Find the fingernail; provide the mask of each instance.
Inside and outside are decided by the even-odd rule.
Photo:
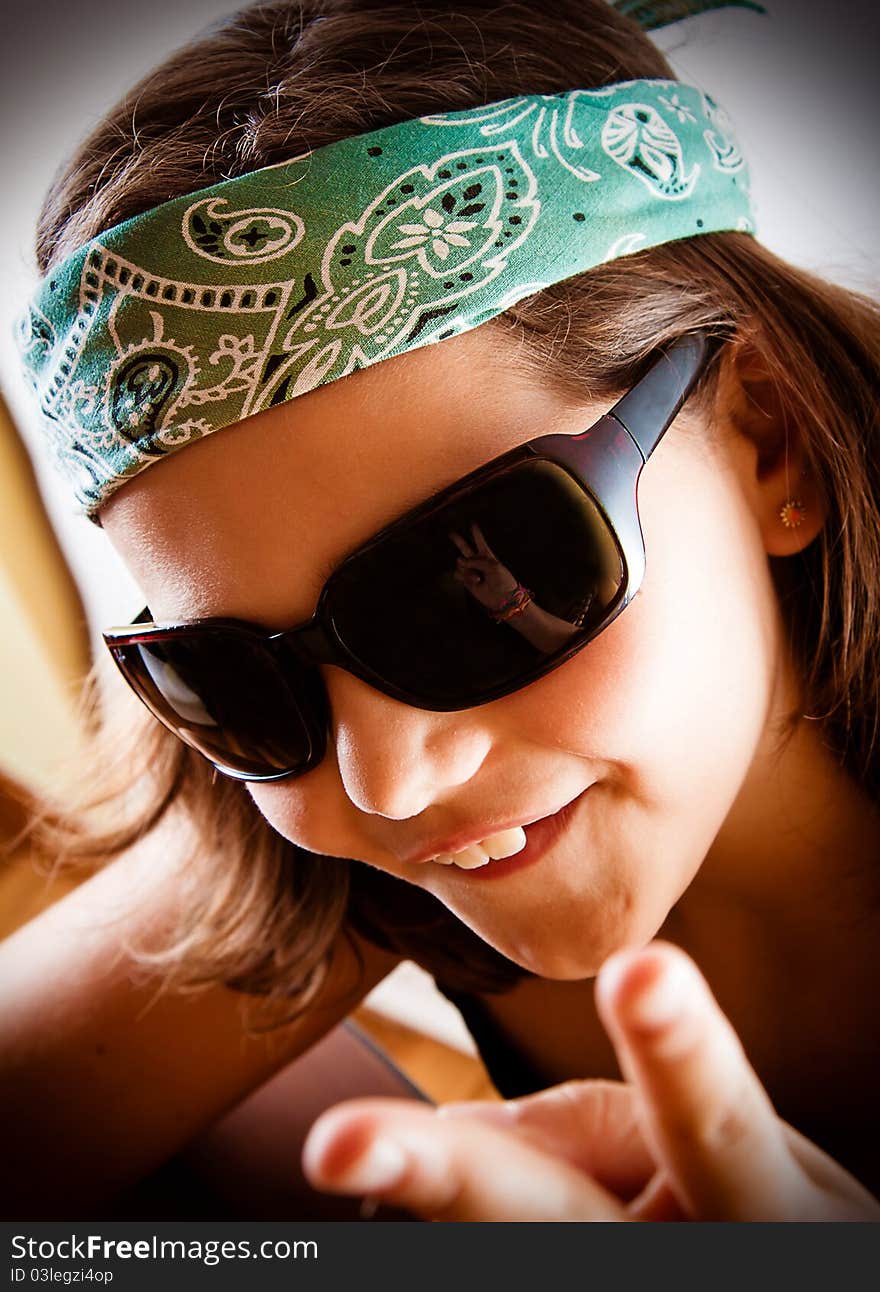
[[[385,1137],[376,1137],[369,1145],[365,1152],[342,1172],[335,1175],[330,1183],[355,1193],[375,1193],[391,1187],[402,1177],[407,1165],[407,1159],[400,1146]]]
[[[662,964],[655,973],[630,1000],[628,1012],[632,1023],[649,1030],[660,1030],[682,1016],[688,1007],[692,986],[687,970],[678,962]]]
[[[384,1133],[375,1132],[364,1142],[364,1136],[359,1134],[353,1143],[352,1130],[331,1113],[319,1119],[306,1138],[301,1159],[306,1178],[318,1188],[337,1192],[368,1193],[386,1188],[399,1179],[407,1166],[407,1157],[399,1144]]]
[[[626,1025],[647,1030],[661,1030],[686,1013],[695,998],[695,976],[689,961],[680,954],[652,948],[640,951],[627,949],[616,952],[607,959],[600,969],[597,991],[599,1004]]]

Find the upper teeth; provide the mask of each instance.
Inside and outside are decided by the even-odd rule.
[[[432,860],[443,865],[454,864],[461,868],[472,869],[483,866],[491,860],[509,857],[520,851],[525,847],[527,840],[523,827],[516,827],[497,833],[454,854],[446,853],[440,854]]]

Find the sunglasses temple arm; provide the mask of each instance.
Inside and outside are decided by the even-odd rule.
[[[704,331],[683,336],[672,345],[633,388],[610,410],[610,414],[623,424],[638,445],[646,461],[685,402],[718,342]]]
[[[105,628],[102,634],[108,646],[112,644],[118,634],[128,635],[139,626],[145,624],[153,625],[152,615],[148,606],[142,609],[139,614],[130,621],[124,624]]]

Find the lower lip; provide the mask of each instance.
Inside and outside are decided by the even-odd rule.
[[[573,815],[591,787],[590,787],[555,814],[523,827],[526,835],[526,846],[519,852],[506,859],[495,860],[472,870],[451,866],[446,869],[455,869],[476,880],[500,879],[538,862],[555,843],[566,829]]]

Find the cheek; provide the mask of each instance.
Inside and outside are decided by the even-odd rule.
[[[318,767],[299,780],[273,783],[247,783],[248,793],[261,814],[277,833],[292,843],[322,857],[348,859],[376,856],[377,847],[365,831],[363,814],[347,796],[341,782],[337,765],[331,753]],[[385,859],[372,862],[388,873],[421,887],[428,887],[430,867],[411,868],[388,853]]]
[[[247,786],[249,794],[261,814],[278,833],[291,842],[311,852],[332,857],[358,856],[358,846],[338,791],[338,777],[333,777],[330,759],[325,759],[323,763],[300,779],[270,783],[250,782]]]
[[[632,627],[636,640],[628,655],[629,669],[641,668],[644,717],[638,725],[640,739],[652,749],[653,780],[659,794],[689,813],[696,823],[703,814],[714,827],[706,846],[721,824],[746,775],[768,720],[778,664],[779,638],[775,595],[758,529],[738,489],[719,471],[703,468],[684,476],[673,492],[659,488],[647,496],[643,510],[648,566],[639,612]]]
[[[768,719],[777,665],[778,635],[775,597],[760,539],[740,494],[721,472],[678,462],[673,470],[658,472],[649,490],[646,472],[639,501],[648,563],[640,593],[603,634],[560,669],[529,689],[529,726],[539,743],[563,748],[594,761],[622,799],[641,810],[627,815],[628,828],[640,831],[657,849],[665,831],[670,854],[691,872],[705,854],[742,785]]]

